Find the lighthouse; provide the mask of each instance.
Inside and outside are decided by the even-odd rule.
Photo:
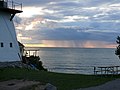
[[[12,1],[4,0],[0,0],[0,62],[13,61],[17,61],[21,60],[20,50],[19,47],[16,35],[15,28],[13,23],[13,19],[14,17],[17,13],[21,13],[22,11],[22,4],[15,3]],[[19,7],[21,8],[17,9],[19,5]]]

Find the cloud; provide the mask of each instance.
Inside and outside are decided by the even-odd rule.
[[[23,18],[19,20],[20,19],[16,17],[15,20],[16,29],[21,30],[35,30],[39,27],[37,26],[44,24],[45,20],[44,22],[44,18],[41,17],[43,16],[37,15],[39,16],[29,17],[23,17]]]
[[[43,6],[51,2],[53,2],[53,0],[15,0],[15,2],[22,2],[23,4],[23,6]],[[58,1],[59,0],[54,0],[54,2]]]
[[[107,44],[110,48],[109,44],[110,42],[111,47],[114,46],[115,39],[120,33],[120,1],[118,0],[41,0],[43,1],[37,0],[18,0],[16,1],[23,2],[23,13],[14,18],[15,24],[17,30],[18,36],[22,38],[23,37],[27,37],[26,40],[22,40],[23,43],[27,42],[28,43],[32,42],[34,43],[38,43],[45,40],[51,40],[55,41],[60,40],[61,43],[67,43],[67,39],[69,42],[68,44],[71,44],[71,46],[79,46],[86,47],[91,45],[91,47],[95,47],[99,46],[100,42],[102,47],[108,47],[106,46]],[[78,41],[82,43],[80,44],[72,45],[74,44]],[[62,44],[60,45],[66,46],[68,45],[66,44]]]
[[[21,17],[27,17],[25,18],[30,17],[31,17],[35,15],[44,15],[43,11],[43,7],[23,7],[23,13],[18,16]]]

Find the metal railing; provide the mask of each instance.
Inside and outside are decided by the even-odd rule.
[[[21,10],[22,12],[22,3],[15,2],[11,0],[5,0],[3,1],[7,2],[7,7],[11,9]]]

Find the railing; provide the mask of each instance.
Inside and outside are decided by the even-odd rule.
[[[120,71],[120,66],[105,66],[101,67],[94,67],[94,74],[97,75],[97,74],[102,75],[109,75],[110,74],[114,75],[118,75]]]
[[[22,3],[18,3],[10,0],[5,0],[6,3],[7,1],[7,7],[11,9],[21,10],[22,12]]]

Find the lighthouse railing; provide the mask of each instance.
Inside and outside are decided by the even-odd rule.
[[[7,4],[7,7],[11,9],[20,10],[22,11],[22,3],[15,2],[11,0],[6,0]]]

